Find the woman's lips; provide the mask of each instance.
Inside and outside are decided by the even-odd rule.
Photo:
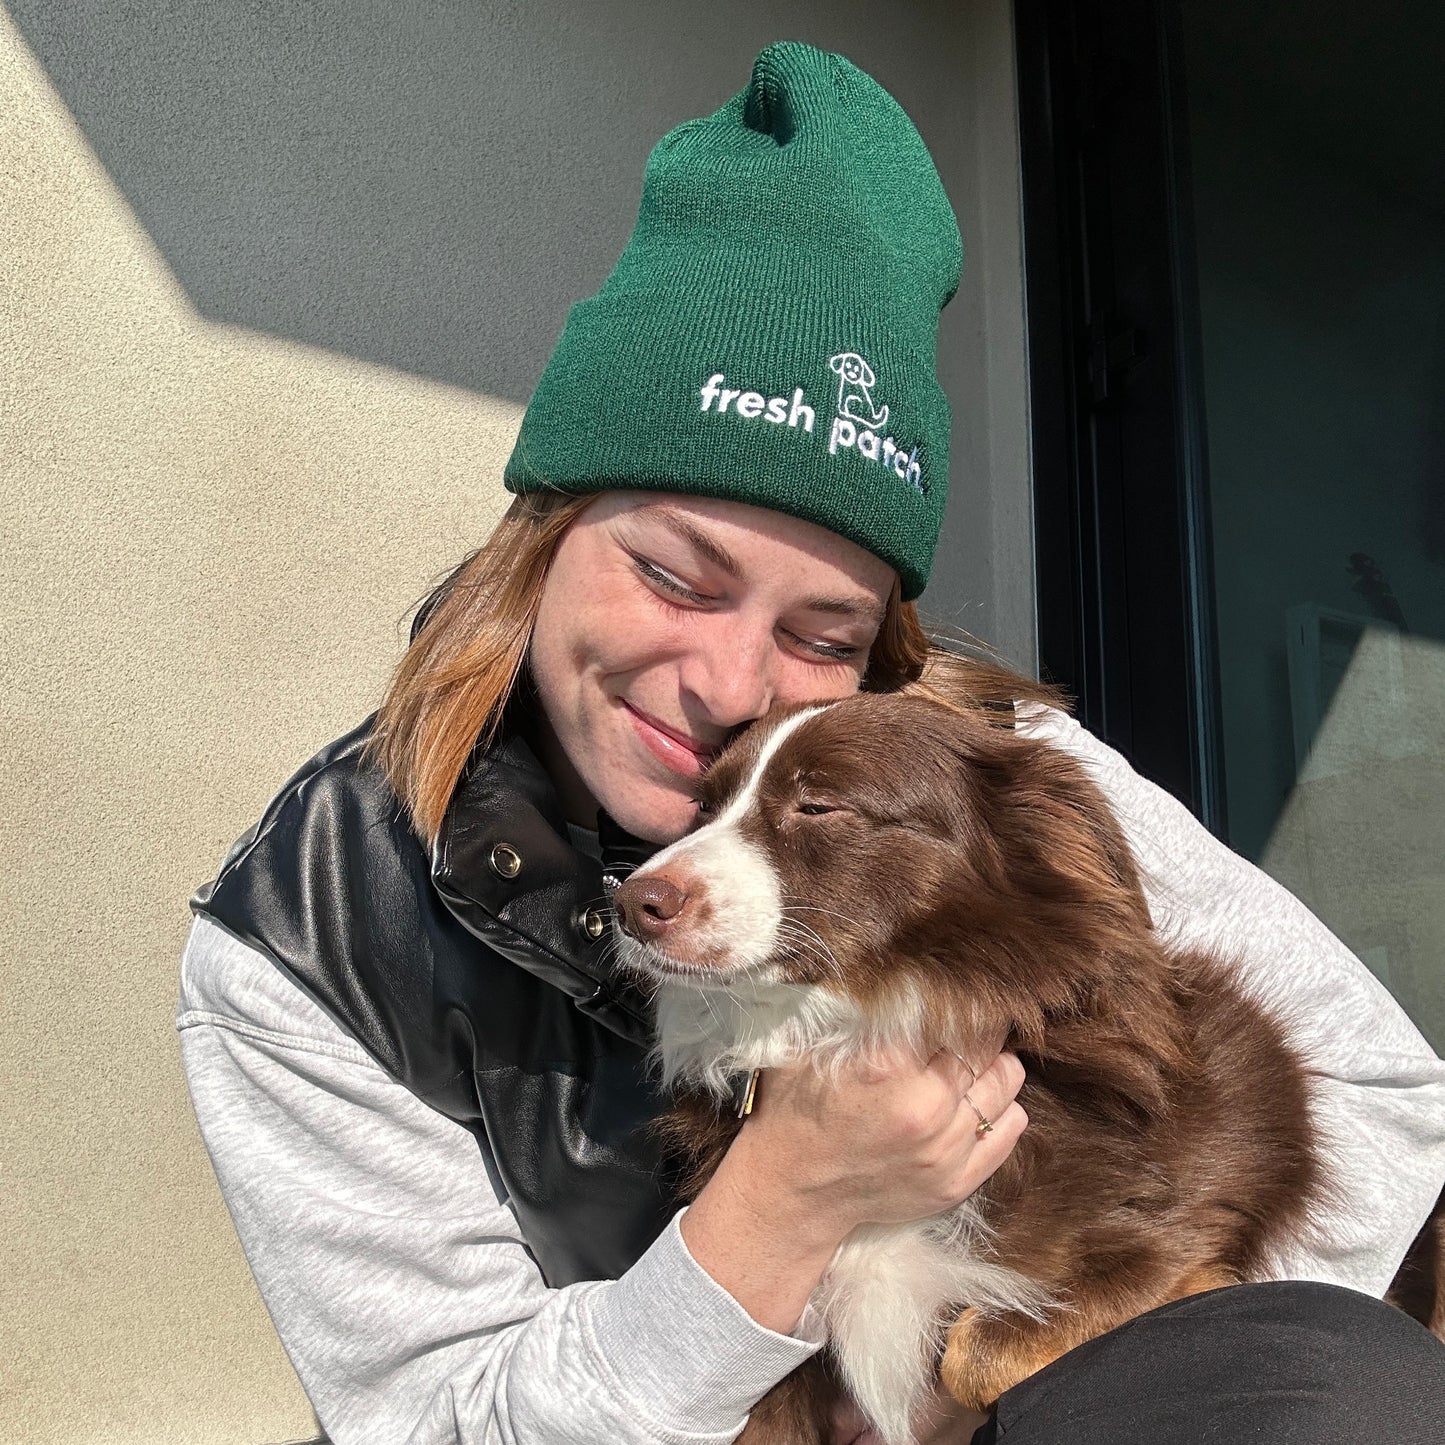
[[[651,753],[673,771],[690,778],[701,776],[717,752],[716,748],[701,748],[685,740],[659,721],[655,720],[624,701],[623,705],[635,731],[643,744]]]

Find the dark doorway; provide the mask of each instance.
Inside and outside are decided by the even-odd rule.
[[[1445,11],[1402,0],[1362,7],[1234,0],[1018,0],[1017,17],[1034,432],[1041,668],[1077,693],[1081,719],[1191,806],[1209,827],[1303,898],[1393,990],[1438,1048],[1445,1037],[1445,370]]]

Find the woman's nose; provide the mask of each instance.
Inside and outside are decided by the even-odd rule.
[[[693,695],[715,727],[731,728],[754,720],[766,714],[775,697],[776,646],[771,630],[737,620],[737,625],[719,628],[690,652],[681,671],[681,685]]]

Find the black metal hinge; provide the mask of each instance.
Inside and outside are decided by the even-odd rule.
[[[1088,370],[1092,405],[1100,407],[1117,398],[1122,374],[1144,355],[1143,339],[1138,329],[1115,322],[1097,319],[1089,325]]]

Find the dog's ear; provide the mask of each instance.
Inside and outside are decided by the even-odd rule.
[[[1148,913],[1136,865],[1123,831],[1103,795],[1074,757],[1045,743],[1014,732],[1016,705],[1026,702],[1064,708],[1066,700],[1057,689],[1021,675],[996,660],[954,653],[932,646],[919,679],[904,686],[901,695],[925,699],[953,713],[952,750],[974,782],[986,822],[1010,866],[1026,868],[1032,879],[1080,902],[1088,900],[1129,919],[1130,926],[1148,925]]]
[[[1015,737],[1017,757],[1011,769],[1009,802],[1021,837],[1044,877],[1052,877],[1063,894],[1115,918],[1123,928],[1150,928],[1150,918],[1137,864],[1122,827],[1104,795],[1075,758],[1046,742]]]
[[[1040,889],[1066,906],[1083,907],[1129,928],[1148,927],[1148,912],[1136,864],[1122,828],[1100,789],[1071,754],[1014,729],[1016,702],[1059,702],[1058,693],[999,665],[934,649],[921,677],[902,691],[945,708],[955,719],[948,729],[950,744],[985,829],[998,849],[1001,865],[1030,889]]]

